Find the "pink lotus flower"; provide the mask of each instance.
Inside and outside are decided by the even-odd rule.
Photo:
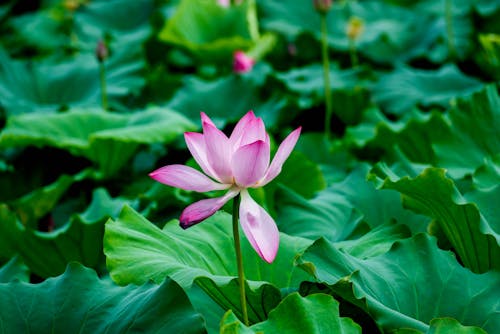
[[[231,199],[240,194],[241,198],[239,213],[241,226],[247,238],[260,257],[270,263],[274,260],[278,249],[279,241],[279,232],[273,219],[263,208],[254,201],[248,192],[248,188],[256,188],[264,186],[275,178],[281,171],[283,165],[293,149],[300,135],[300,127],[289,134],[279,147],[276,154],[270,164],[270,140],[262,120],[254,115],[253,111],[249,111],[237,124],[229,138],[223,132],[219,130],[205,113],[201,113],[203,133],[185,132],[185,140],[189,150],[205,174],[193,168],[183,165],[167,165],[149,174],[155,180],[170,186],[192,191],[203,192],[228,189],[225,195],[215,198],[204,199],[194,203],[185,208],[180,217],[180,224],[181,228],[187,228],[204,220],[212,215]]]
[[[233,72],[236,73],[245,73],[250,71],[255,63],[255,60],[245,54],[245,53],[241,51],[237,51],[234,53],[233,60]]]

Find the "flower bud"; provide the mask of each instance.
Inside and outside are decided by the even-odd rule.
[[[105,42],[103,40],[99,40],[95,50],[95,55],[98,61],[101,62],[102,62],[107,59],[109,55],[109,51],[107,46]]]
[[[364,29],[364,21],[361,19],[357,17],[351,17],[347,25],[346,32],[347,35],[349,39],[354,40],[356,39],[363,33]]]
[[[73,12],[77,10],[80,6],[81,5],[80,1],[76,0],[65,0],[63,4],[64,8],[66,8],[68,11]]]
[[[222,7],[229,7],[230,5],[230,0],[217,0],[218,5]]]
[[[313,3],[316,11],[320,13],[327,13],[329,10],[331,6],[333,1],[331,0],[313,0]]]
[[[240,51],[236,51],[233,56],[233,72],[236,73],[245,73],[250,71],[255,63],[254,59],[246,55],[244,52]]]

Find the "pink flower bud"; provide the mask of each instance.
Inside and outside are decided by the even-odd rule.
[[[217,0],[217,3],[222,7],[229,7],[230,5],[230,0]]]
[[[233,72],[236,73],[245,73],[250,71],[255,63],[255,60],[245,54],[244,52],[240,51],[236,51],[233,56]]]
[[[314,8],[315,6],[316,11],[320,13],[324,13],[328,12],[331,6],[333,1],[331,0],[313,0]]]
[[[96,47],[95,52],[96,57],[100,63],[107,59],[109,55],[109,51],[107,46],[105,42],[103,40],[99,40],[99,41]]]

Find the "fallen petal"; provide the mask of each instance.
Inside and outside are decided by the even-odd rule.
[[[247,238],[252,246],[262,259],[269,263],[273,262],[277,253],[279,245],[279,231],[272,217],[260,206],[252,199],[247,190],[241,190],[241,201],[239,213],[240,215],[240,224]]]
[[[175,164],[173,165],[168,165],[158,169],[150,173],[149,176],[157,181],[170,186],[187,190],[200,192],[204,192],[216,190],[221,190],[229,188],[230,184],[222,184],[214,181],[202,173],[193,168],[183,165]]]
[[[237,195],[239,191],[235,189],[227,192],[224,196],[215,198],[204,199],[194,203],[185,208],[182,213],[180,217],[180,226],[185,229],[194,225],[204,220],[212,215],[224,205],[228,201]]]

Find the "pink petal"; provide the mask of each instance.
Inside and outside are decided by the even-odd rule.
[[[263,180],[260,182],[259,186],[263,186],[273,180],[281,171],[282,167],[284,163],[291,153],[296,144],[301,132],[301,126],[287,136],[280,145]]]
[[[220,181],[208,162],[206,151],[206,146],[205,139],[203,134],[191,132],[186,132],[184,135],[187,146],[193,157],[198,164],[205,173],[215,179]]]
[[[229,140],[224,133],[211,124],[204,122],[203,127],[206,149],[206,154],[208,163],[218,178],[220,180],[224,183],[232,183],[232,175],[230,163],[231,153],[231,149],[229,145]]]
[[[239,191],[235,189],[231,189],[233,190],[228,191],[224,196],[215,198],[204,199],[194,203],[185,208],[182,213],[180,217],[180,226],[185,229],[194,225],[204,220],[212,215],[224,205],[228,201],[237,195]]]
[[[213,126],[213,127],[217,127],[215,125],[209,117],[204,112],[200,112],[200,113],[202,124],[205,123],[207,123]]]
[[[235,151],[240,145],[241,139],[249,122],[255,119],[256,119],[255,115],[253,111],[249,111],[240,119],[234,128],[231,134],[229,139],[230,145],[234,148],[233,151]]]
[[[259,140],[266,141],[267,137],[268,137],[263,120],[260,118],[256,118],[249,121],[245,126],[241,140],[238,145],[233,148],[237,149],[239,147],[252,143]]]
[[[168,165],[158,169],[149,174],[150,177],[161,183],[178,188],[200,192],[205,192],[215,190],[220,190],[229,188],[230,184],[221,184],[214,181],[205,175],[193,168],[183,165],[173,164],[175,165]]]
[[[241,190],[241,201],[239,213],[240,215],[240,224],[247,238],[252,246],[263,260],[269,263],[273,262],[277,253],[279,245],[279,231],[272,217],[260,206],[252,199],[247,190]]]
[[[240,147],[233,155],[231,163],[232,167],[233,175],[237,184],[242,187],[247,187],[252,185],[263,178],[269,165],[270,157],[270,150],[269,143],[260,140],[253,143]]]

